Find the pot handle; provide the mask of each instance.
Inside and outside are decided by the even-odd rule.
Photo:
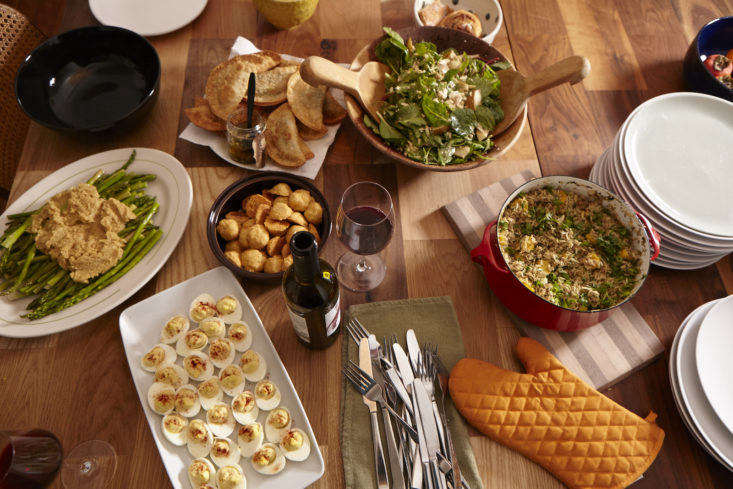
[[[502,273],[507,275],[511,274],[503,259],[499,260],[501,253],[498,247],[498,240],[492,239],[492,230],[497,226],[497,220],[493,220],[485,229],[482,241],[478,246],[471,251],[471,257],[473,261],[484,266],[490,266],[496,272]]]
[[[648,218],[639,212],[634,212],[640,221],[648,237],[650,245],[652,249],[652,253],[649,261],[654,261],[658,256],[660,252],[661,242],[661,238],[659,234],[652,226]]]

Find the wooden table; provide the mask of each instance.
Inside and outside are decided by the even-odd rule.
[[[390,272],[382,286],[367,295],[344,293],[345,304],[411,297],[450,295],[455,304],[469,354],[510,368],[519,368],[509,347],[518,333],[440,213],[438,207],[485,185],[528,168],[546,174],[586,175],[627,114],[642,101],[658,94],[682,89],[681,60],[689,41],[703,23],[733,11],[732,0],[619,0],[612,2],[573,0],[503,0],[505,24],[494,43],[523,71],[532,72],[575,52],[589,57],[593,71],[581,85],[559,87],[531,99],[528,125],[517,144],[503,159],[479,169],[453,174],[421,172],[385,160],[362,139],[349,121],[344,124],[316,181],[335,210],[341,192],[353,181],[373,179],[387,186],[396,202],[398,218],[394,238],[385,253]],[[11,201],[49,172],[86,155],[117,147],[150,146],[174,154],[189,168],[196,198],[187,232],[168,263],[154,279],[125,304],[93,322],[58,335],[26,341],[0,339],[0,427],[47,427],[59,435],[67,449],[86,439],[108,439],[120,456],[113,488],[170,487],[134,390],[119,336],[117,318],[125,307],[219,264],[205,245],[204,219],[216,194],[244,173],[223,163],[209,150],[176,138],[187,122],[181,111],[201,92],[208,70],[222,59],[237,34],[251,39],[259,47],[300,56],[321,55],[343,63],[349,61],[362,45],[380,34],[380,26],[406,27],[414,23],[410,0],[322,0],[313,18],[292,32],[275,31],[246,0],[211,0],[199,19],[180,31],[152,39],[163,64],[161,95],[147,122],[126,134],[112,137],[74,139],[32,124],[11,194]],[[246,286],[299,392],[325,456],[327,470],[318,488],[337,488],[344,485],[338,434],[340,345],[323,352],[309,352],[295,341],[278,287]],[[721,488],[733,485],[733,475],[708,456],[689,434],[675,408],[667,374],[668,355],[604,393],[642,416],[653,409],[667,435],[662,452],[636,488]],[[682,318],[698,304],[733,293],[733,263],[730,258],[699,271],[677,272],[654,268],[634,303],[668,349]],[[486,488],[553,488],[561,485],[543,470],[512,451],[476,435],[472,442]],[[48,34],[95,23],[85,0],[14,0]],[[326,246],[325,257],[334,263],[343,249],[334,239]]]

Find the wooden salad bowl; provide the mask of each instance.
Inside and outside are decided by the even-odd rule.
[[[369,129],[363,122],[364,110],[356,99],[347,93],[345,99],[349,116],[360,133],[376,148],[381,152],[408,166],[434,171],[446,172],[467,170],[481,166],[490,162],[505,153],[517,140],[526,122],[527,110],[526,105],[521,114],[507,130],[497,136],[494,140],[494,146],[486,159],[470,161],[459,164],[441,166],[425,164],[411,159],[387,145],[383,140]],[[463,32],[447,28],[431,26],[419,26],[395,30],[406,40],[410,37],[414,42],[429,41],[436,45],[439,52],[452,47],[459,53],[464,52],[477,55],[485,62],[504,61],[509,61],[502,53],[484,41]],[[363,48],[357,55],[350,66],[350,70],[357,71],[366,63],[377,60],[374,51],[377,44],[383,40],[385,36],[381,36]]]

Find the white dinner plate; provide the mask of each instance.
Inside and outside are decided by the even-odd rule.
[[[208,0],[89,0],[89,4],[92,14],[101,24],[122,27],[133,31],[143,36],[154,36],[169,33],[179,29],[187,25],[199,16],[207,4]]]
[[[733,186],[733,174],[730,163],[730,143],[733,139],[733,104],[717,97],[696,93],[683,92],[661,95],[642,104],[628,123],[622,149],[630,170],[644,194],[673,219],[689,227],[703,232],[728,238],[733,237],[733,208],[730,204],[730,190]]]
[[[239,463],[247,481],[247,487],[253,489],[301,489],[321,478],[324,472],[324,462],[307,416],[290,378],[255,309],[234,275],[225,267],[221,266],[190,279],[127,308],[119,318],[121,335],[132,377],[155,442],[174,489],[191,489],[186,470],[192,459],[185,446],[174,446],[164,436],[161,430],[161,416],[153,412],[147,401],[147,391],[153,380],[153,374],[142,369],[140,362],[142,355],[159,342],[161,328],[169,318],[176,314],[188,315],[190,303],[200,294],[206,292],[218,298],[228,295],[236,297],[242,305],[243,314],[242,321],[249,326],[253,339],[252,348],[263,357],[267,365],[269,378],[278,386],[282,395],[281,405],[289,409],[293,419],[293,425],[306,433],[312,444],[310,456],[303,462],[288,461],[283,471],[274,476],[261,475],[254,471],[249,458],[242,458]],[[267,412],[261,410],[258,420],[264,427]],[[236,429],[228,438],[236,444]],[[232,398],[225,394],[223,402],[230,403]],[[234,363],[238,365],[241,354],[237,353]],[[248,381],[246,389],[253,389],[254,384]],[[203,409],[195,418],[204,419]],[[175,362],[180,365],[182,361],[180,355]]]
[[[733,385],[731,377],[733,373],[733,296],[723,299],[710,310],[700,326],[695,345],[695,355],[698,372],[703,389],[711,405],[721,420],[728,428],[733,439]]]
[[[118,280],[90,297],[67,309],[32,322],[20,317],[31,298],[11,301],[6,297],[0,297],[0,336],[17,337],[32,337],[48,335],[75,327],[97,318],[117,306],[136,292],[156,274],[167,260],[182,236],[189,218],[193,195],[191,180],[184,166],[171,155],[155,149],[135,148],[138,156],[129,168],[130,172],[155,174],[157,178],[148,183],[147,194],[156,197],[161,207],[152,220],[163,232],[163,236],[140,262]],[[133,148],[123,148],[96,154],[67,165],[41,180],[12,203],[0,217],[0,229],[4,230],[8,221],[8,215],[37,209],[56,194],[87,180],[99,170],[110,173],[120,168],[129,157]]]
[[[699,307],[687,317],[675,336],[676,349],[671,352],[670,361],[673,365],[677,382],[678,390],[673,391],[679,409],[683,409],[692,424],[691,432],[699,437],[703,446],[709,448],[709,452],[726,467],[733,471],[733,439],[725,426],[711,407],[702,389],[695,362],[695,339],[701,323],[707,314],[720,300],[714,300]]]

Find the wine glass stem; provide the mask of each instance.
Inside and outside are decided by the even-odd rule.
[[[362,258],[357,264],[355,268],[358,273],[362,274],[367,271],[371,268],[367,262],[365,258]]]

